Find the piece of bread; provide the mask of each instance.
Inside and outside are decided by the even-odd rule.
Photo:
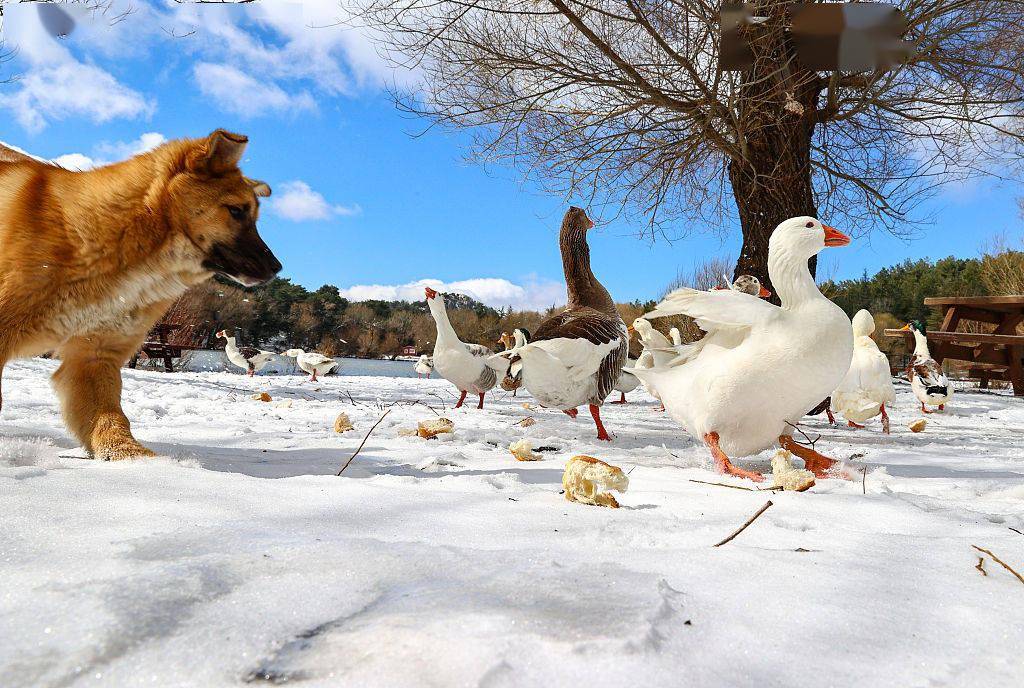
[[[564,472],[562,482],[566,499],[584,504],[614,508],[619,508],[619,504],[613,495],[606,492],[599,492],[601,488],[625,492],[628,488],[629,479],[621,469],[590,456],[581,455],[572,457],[567,463]]]
[[[928,421],[924,418],[919,418],[908,425],[909,429],[914,433],[918,433],[922,432],[926,427]]]
[[[346,413],[342,412],[337,417],[334,423],[334,429],[336,433],[342,433],[355,429],[349,417]]]
[[[773,487],[781,487],[785,491],[804,491],[815,485],[815,475],[811,471],[794,467],[792,463],[792,454],[786,450],[780,448],[772,458]]]
[[[509,444],[509,450],[514,457],[519,461],[538,461],[543,459],[543,456],[532,451],[532,442],[528,437]]]
[[[273,398],[266,392],[260,392],[251,396],[252,399],[264,402],[270,402]]]
[[[433,438],[440,434],[454,432],[454,424],[450,419],[442,418],[419,422],[417,433],[421,438],[428,439]]]

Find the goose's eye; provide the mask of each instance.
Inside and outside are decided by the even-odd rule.
[[[232,218],[236,220],[240,220],[244,218],[245,213],[244,209],[238,206],[230,205],[227,208]]]
[[[807,222],[805,226],[806,228],[810,228],[814,227],[814,223],[812,222]]]

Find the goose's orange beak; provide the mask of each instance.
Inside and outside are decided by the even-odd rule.
[[[772,291],[768,290],[762,285],[759,292],[758,296],[761,298],[768,298],[772,296]]]
[[[848,245],[851,241],[850,237],[836,229],[826,225],[822,225],[825,233],[825,245],[829,247],[839,247]]]
[[[428,300],[435,298],[439,293],[429,287],[425,287],[425,295]]]

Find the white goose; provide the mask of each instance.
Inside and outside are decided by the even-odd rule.
[[[669,366],[675,356],[672,347],[672,341],[661,332],[654,328],[647,319],[640,317],[635,319],[628,330],[630,334],[636,333],[643,347],[641,354],[637,360],[637,366],[646,369]],[[661,403],[661,398],[653,383],[641,377],[641,382],[646,390]],[[663,402],[659,410],[665,411],[665,407]]]
[[[480,344],[466,344],[460,340],[448,318],[443,296],[429,287],[425,287],[425,294],[428,307],[436,325],[437,333],[433,358],[433,366],[441,376],[457,387],[462,394],[454,408],[461,408],[469,391],[479,395],[478,409],[483,409],[484,394],[495,386],[497,379],[496,373],[486,363],[486,358],[494,353]]]
[[[425,354],[422,354],[414,366],[414,369],[418,377],[424,377],[429,378],[433,368],[431,360],[429,356]]]
[[[773,232],[769,244],[768,272],[781,300],[782,308],[754,296],[732,291],[704,291],[681,289],[669,295],[648,317],[684,314],[691,316],[708,335],[691,346],[697,349],[687,363],[669,368],[635,369],[635,374],[658,389],[669,413],[693,436],[702,439],[709,448],[720,471],[760,481],[763,475],[733,466],[728,458],[754,454],[778,443],[804,460],[807,467],[821,477],[834,461],[793,441],[790,426],[837,386],[849,368],[853,346],[851,322],[842,310],[820,293],[808,269],[808,260],[827,246],[844,246],[851,240],[845,235],[811,217],[797,217],[782,222]],[[729,331],[728,342],[717,336]]]
[[[246,346],[238,347],[234,336],[228,336],[225,330],[221,330],[216,333],[216,337],[225,339],[225,354],[231,363],[247,371],[248,375],[251,376],[263,369],[276,354],[270,351],[260,350],[254,347]]]
[[[299,368],[304,371],[311,374],[310,382],[317,382],[317,375],[325,375],[339,365],[335,360],[317,352],[306,352],[302,349],[294,348],[284,352],[285,356],[296,358],[296,362]]]
[[[850,427],[863,428],[862,423],[880,414],[884,433],[889,434],[889,420],[885,405],[895,402],[895,390],[892,383],[888,359],[879,349],[870,335],[876,330],[872,314],[863,309],[857,312],[852,321],[854,341],[853,355],[849,370],[843,380],[831,395],[831,409],[846,418]]]
[[[949,402],[953,393],[953,388],[938,362],[931,357],[926,336],[926,328],[923,322],[916,320],[908,324],[901,329],[912,331],[915,339],[915,351],[907,372],[911,387],[921,404],[922,413],[933,413],[926,408],[926,404],[933,406],[937,406],[939,411],[943,411],[945,404]]]

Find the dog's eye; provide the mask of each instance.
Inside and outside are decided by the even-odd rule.
[[[806,228],[810,228],[814,227],[814,223],[812,222],[807,222],[805,226]]]
[[[238,206],[230,205],[227,208],[230,214],[233,219],[240,220],[244,218],[245,212],[243,208]]]

